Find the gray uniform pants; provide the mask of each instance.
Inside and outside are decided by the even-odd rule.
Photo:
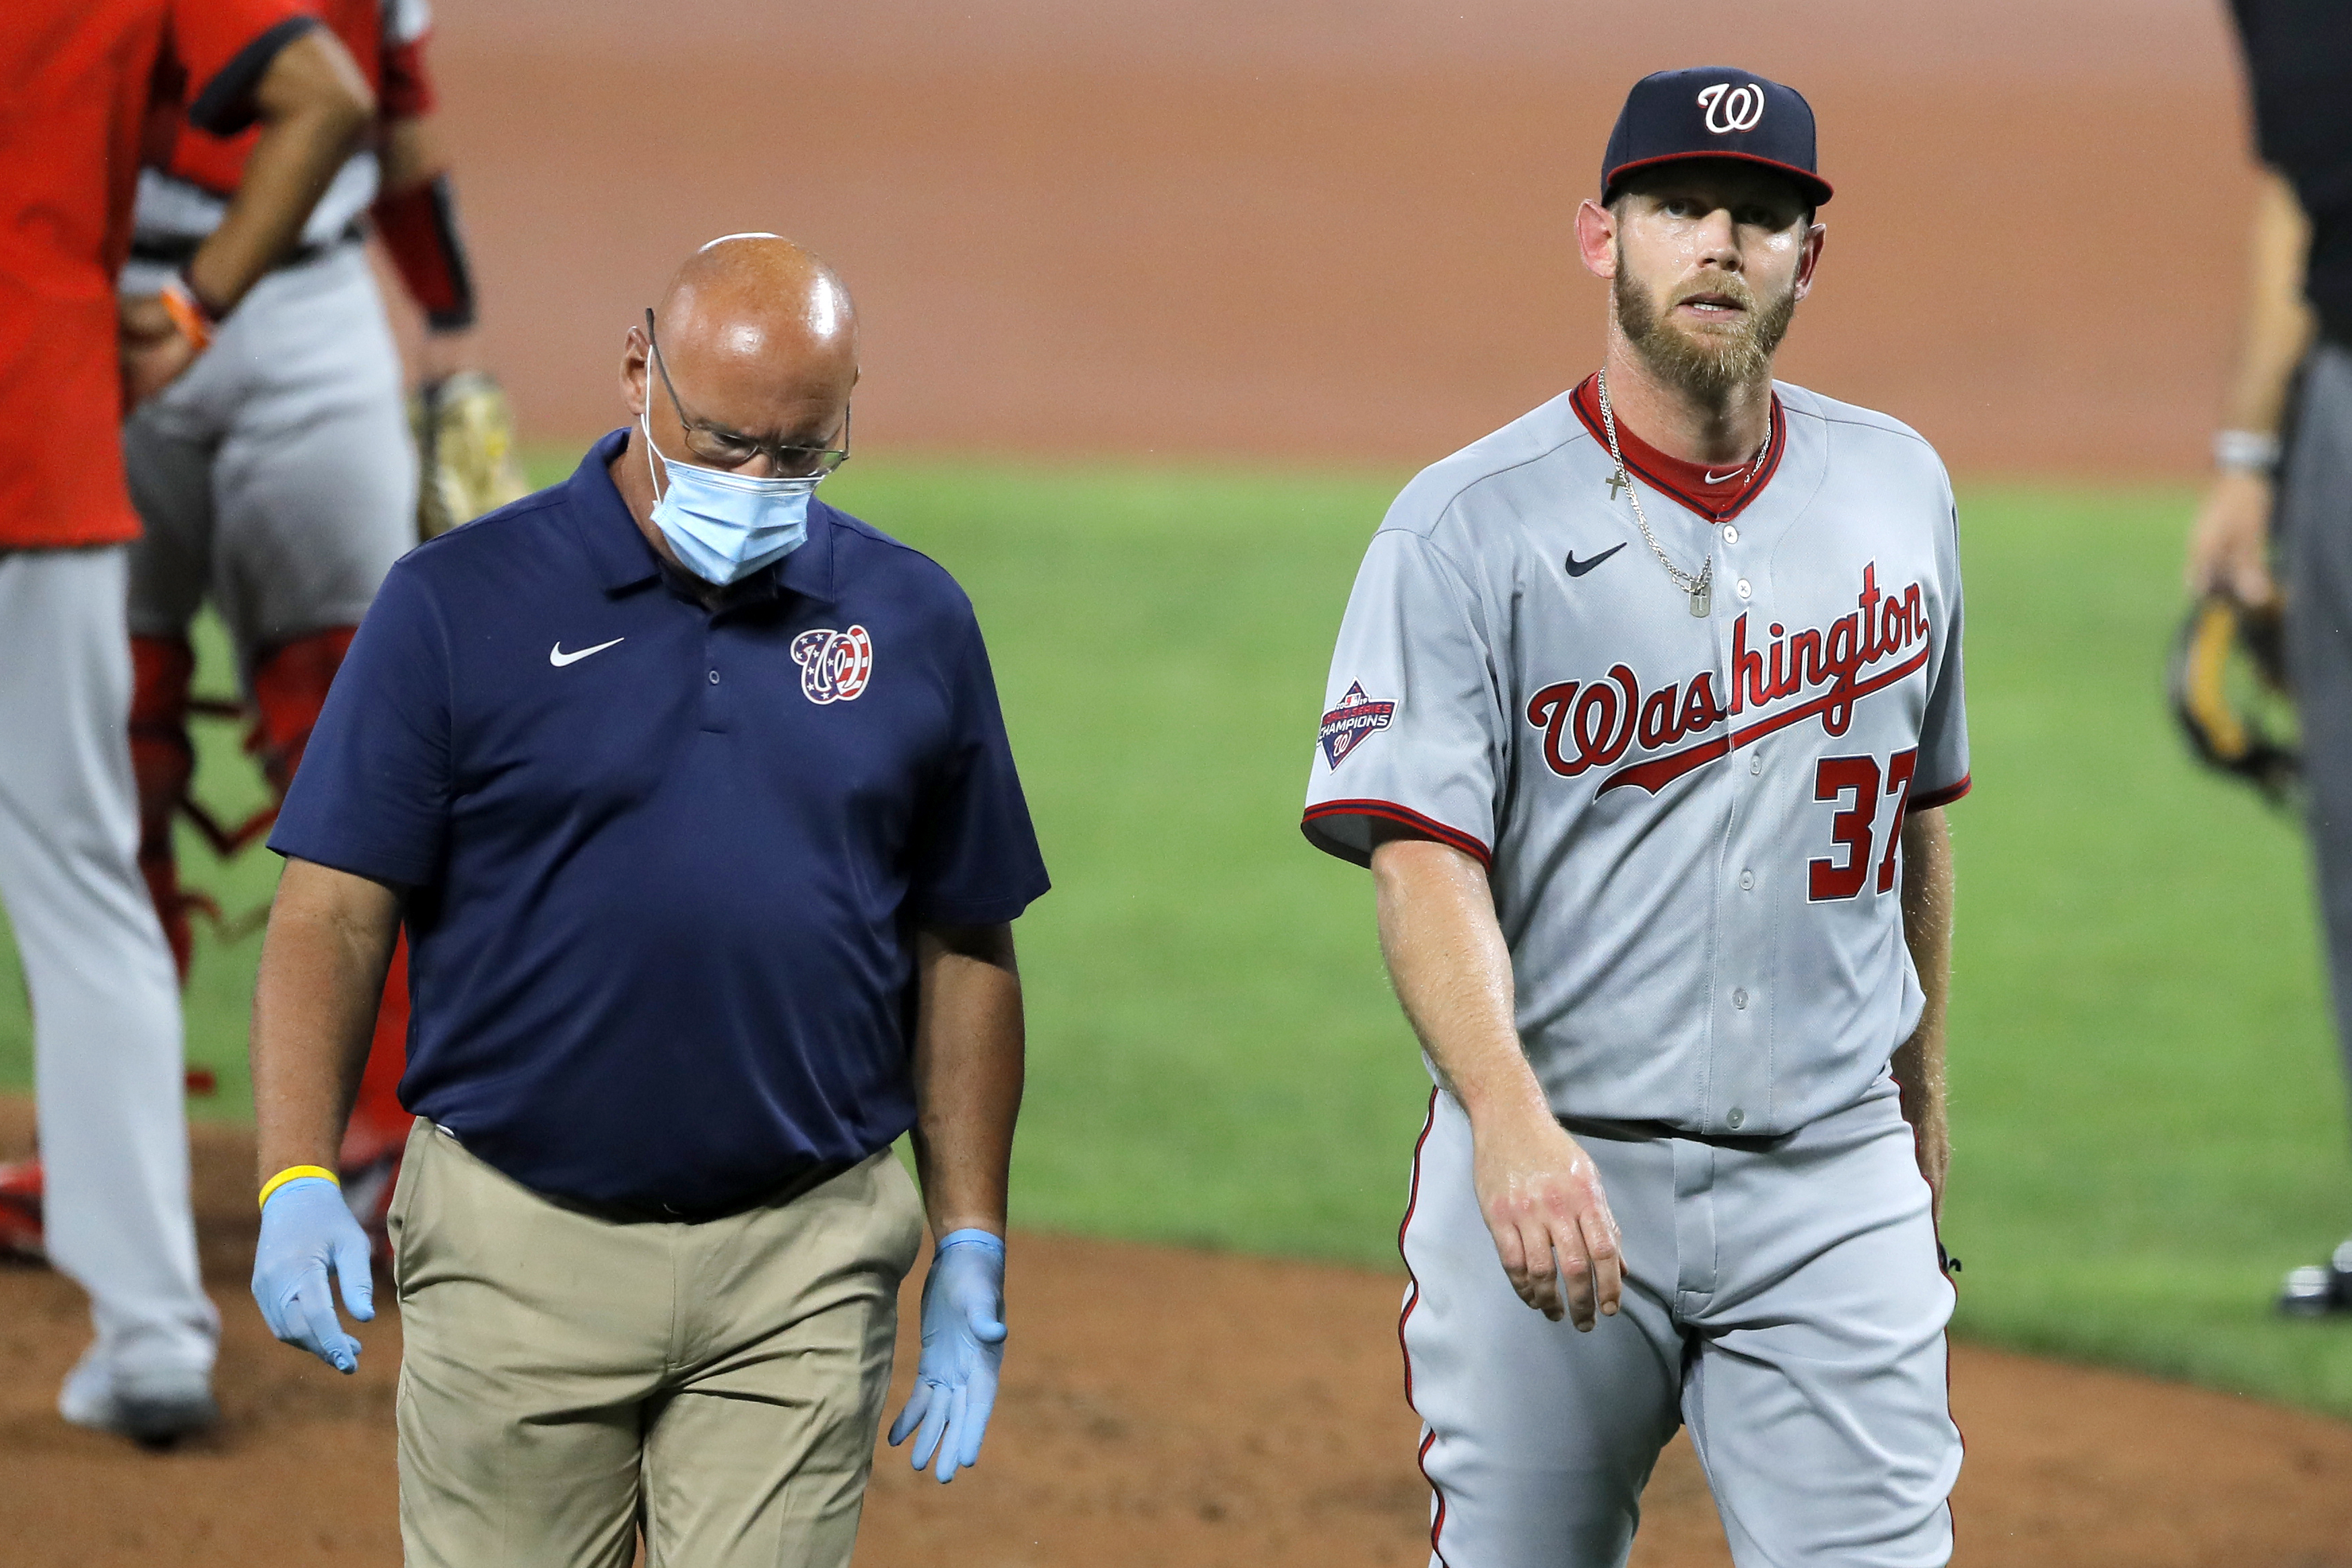
[[[188,373],[136,410],[124,427],[125,461],[133,501],[145,525],[146,536],[132,548],[128,621],[134,636],[180,636],[208,596],[227,626],[245,678],[266,651],[318,631],[359,623],[389,567],[415,542],[415,464],[403,405],[400,365],[373,274],[361,246],[344,244],[314,261],[272,272],[251,292]]]
[[[1936,1568],[1948,1560],[1953,1538],[1947,1500],[1961,1463],[1960,1438],[1947,1406],[1945,1328],[1955,1296],[1939,1270],[1927,1189],[1890,1079],[1861,1101],[1779,1138],[1697,1140],[1630,1124],[1573,1125],[1599,1171],[1622,1233],[1625,1276],[1619,1313],[1583,1333],[1527,1308],[1512,1291],[1475,1201],[1468,1120],[1451,1096],[1437,1092],[1415,1162],[1414,1194],[1401,1241],[1412,1279],[1402,1327],[1409,1397],[1425,1425],[1420,1462],[1433,1488],[1432,1568],[1614,1568],[1627,1560],[1643,1488],[1664,1445],[1686,1424],[1739,1568]]]
[[[2282,564],[2287,585],[2286,653],[2301,726],[2309,820],[2325,924],[2339,1047],[2352,1075],[2352,349],[2322,344],[2307,363],[2295,431],[2283,476],[2278,512]]]
[[[183,1097],[182,1027],[173,963],[133,857],[138,831],[127,732],[132,671],[122,620],[123,549],[110,548],[0,552],[0,894],[15,933],[33,1012],[38,1123],[46,1180],[46,1241],[52,1261],[89,1293],[98,1336],[93,1354],[114,1376],[212,1367],[217,1319],[198,1281]]]

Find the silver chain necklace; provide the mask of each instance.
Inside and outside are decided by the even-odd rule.
[[[1623,486],[1641,534],[1673,584],[1689,596],[1691,616],[1702,619],[1709,615],[1711,607],[1712,557],[1711,550],[1696,575],[1677,566],[1664,551],[1651,528],[1622,454],[1603,368],[1598,374],[1598,400],[1612,455],[1616,465],[1616,476],[1612,487]],[[1769,408],[1763,444],[1749,465],[1751,472],[1771,444]]]

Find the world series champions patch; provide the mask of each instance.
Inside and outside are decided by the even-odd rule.
[[[1318,739],[1329,767],[1335,768],[1363,739],[1392,724],[1395,702],[1369,699],[1360,683],[1352,683],[1338,706],[1322,716]]]

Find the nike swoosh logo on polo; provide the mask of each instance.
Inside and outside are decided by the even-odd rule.
[[[1742,469],[1731,470],[1721,476],[1717,476],[1711,470],[1705,473],[1705,483],[1711,485],[1724,483],[1744,471],[1744,465]]]
[[[1582,561],[1578,560],[1572,550],[1568,555],[1565,561],[1565,569],[1571,578],[1580,577],[1605,561],[1623,548],[1625,544],[1622,542],[1609,549]]]
[[[549,659],[550,664],[559,668],[564,667],[617,644],[626,639],[623,637],[568,653],[562,650],[560,641],[551,646]]]

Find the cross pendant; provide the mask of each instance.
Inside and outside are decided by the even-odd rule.
[[[1628,481],[1621,475],[1612,475],[1607,481],[1612,502],[1617,498],[1620,491],[1626,487]]]

